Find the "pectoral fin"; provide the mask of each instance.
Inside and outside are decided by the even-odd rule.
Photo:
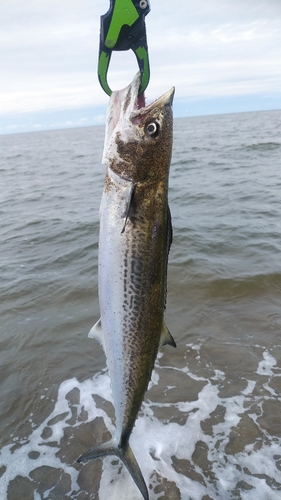
[[[134,186],[131,182],[128,186],[128,187],[125,194],[126,198],[125,214],[122,216],[125,217],[125,222],[122,230],[121,233],[122,234],[124,233],[131,206],[134,193]]]
[[[176,347],[176,344],[174,340],[165,323],[163,323],[163,325],[160,340],[160,346],[169,345],[173,347]]]
[[[133,182],[128,179],[123,178],[119,175],[114,172],[109,166],[107,171],[109,176],[119,191],[120,197],[120,202],[118,208],[118,214],[120,209],[121,218],[125,220],[121,233],[122,234],[124,233],[132,204],[132,202],[134,195],[134,186]]]

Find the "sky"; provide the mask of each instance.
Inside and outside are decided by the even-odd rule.
[[[150,0],[151,11],[146,17],[146,23],[151,73],[150,83],[146,92],[147,103],[152,101],[175,85],[174,117],[192,116],[276,109],[281,109],[281,0]],[[1,0],[0,33],[0,134],[104,124],[108,97],[101,88],[97,76],[97,67],[99,44],[100,16],[106,13],[109,7],[109,0]],[[113,52],[108,77],[111,89],[120,89],[128,85],[137,71],[137,63],[133,51]]]

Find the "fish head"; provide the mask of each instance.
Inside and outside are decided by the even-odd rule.
[[[152,103],[146,106],[144,96],[138,96],[140,81],[140,74],[138,73],[130,85],[124,89],[112,93],[108,107],[103,157],[103,161],[113,172],[121,177],[134,183],[167,179],[171,160],[173,127],[172,104],[174,93],[174,87],[169,91]]]

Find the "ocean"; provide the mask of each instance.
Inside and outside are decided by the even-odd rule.
[[[149,489],[150,500],[280,500],[281,491],[281,110],[275,111],[175,119],[173,155],[171,164],[169,196],[174,236],[169,258],[167,307],[165,321],[177,344],[177,350],[167,346],[160,351],[150,385],[130,441]],[[77,457],[91,447],[108,439],[114,431],[114,413],[105,357],[99,344],[86,335],[99,317],[97,263],[99,212],[105,169],[101,162],[105,127],[84,128],[0,136],[0,339],[1,421],[0,500],[141,500],[141,495],[129,474],[116,457],[93,460],[86,464],[77,464]]]

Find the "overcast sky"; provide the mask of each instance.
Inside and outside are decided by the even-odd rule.
[[[176,89],[174,108],[175,116],[187,116],[270,109],[281,109],[281,0],[150,0],[151,11],[146,18],[147,32],[151,70],[151,80],[146,93],[148,101],[153,100],[174,85]],[[101,89],[96,75],[99,43],[100,16],[109,9],[109,0],[1,0],[0,35],[0,133],[8,133],[99,124],[103,124],[108,97]],[[114,89],[124,88],[131,81],[137,70],[136,57],[130,52],[113,52],[109,73],[109,84]]]

